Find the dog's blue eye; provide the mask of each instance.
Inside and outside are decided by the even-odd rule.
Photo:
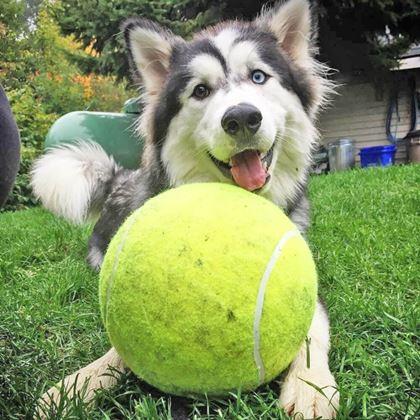
[[[263,84],[266,82],[267,78],[267,76],[263,71],[259,70],[254,70],[251,75],[251,77],[252,81],[256,84]]]

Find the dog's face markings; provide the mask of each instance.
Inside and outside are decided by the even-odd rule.
[[[152,125],[153,141],[161,147],[165,141],[169,126],[191,95],[196,84],[202,79],[207,84],[213,84],[217,78],[217,72],[220,67],[226,66],[220,53],[214,45],[208,40],[205,39],[198,42],[192,43],[187,43],[181,40],[172,46],[169,54],[165,56],[158,53],[152,57],[155,60],[165,60],[161,67],[166,69],[164,76],[157,81],[153,91],[147,89],[146,83],[146,93],[153,105]],[[146,61],[144,68],[143,78],[148,76],[148,62]],[[214,72],[215,64],[217,65],[216,78]],[[205,69],[204,73],[200,73],[200,69]]]
[[[192,41],[187,42],[146,21],[129,21],[124,31],[134,64],[142,78],[146,93],[146,110],[143,117],[143,127],[150,141],[158,146],[163,164],[166,168],[172,185],[201,181],[219,181],[236,183],[249,190],[259,190],[264,194],[271,189],[277,189],[276,194],[284,196],[279,205],[292,199],[304,177],[308,166],[311,146],[317,136],[311,119],[322,97],[322,84],[310,48],[311,23],[308,3],[303,0],[291,0],[275,10],[264,14],[254,22],[228,22],[199,33]],[[293,189],[286,187],[285,175],[294,167]]]
[[[278,153],[281,147],[280,142],[285,133],[286,118],[290,104],[295,103],[303,109],[308,105],[302,100],[304,89],[299,89],[290,65],[279,49],[276,39],[272,34],[260,30],[253,24],[240,27],[223,29],[211,37],[195,40],[181,48],[174,50],[168,85],[171,86],[171,79],[177,75],[177,69],[183,69],[188,80],[182,87],[178,84],[177,101],[179,105],[176,115],[172,116],[168,125],[166,149],[171,148],[171,141],[183,142],[185,146],[200,153],[213,172],[218,171],[218,177],[234,182],[249,190],[259,190],[269,182]],[[167,101],[160,101],[158,109],[166,106]],[[165,122],[161,121],[158,126],[163,127]],[[167,112],[157,114],[169,116]]]

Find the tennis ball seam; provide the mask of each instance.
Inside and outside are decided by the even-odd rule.
[[[135,216],[132,217],[127,226],[118,245],[115,255],[112,267],[111,272],[108,278],[106,290],[105,305],[103,312],[104,322],[105,326],[107,327],[109,301],[111,296],[111,292],[119,262],[119,257],[121,253],[128,238],[128,236],[133,226],[137,220],[141,213],[141,211],[138,211]]]
[[[290,239],[301,234],[295,229],[285,232],[276,245],[265,268],[264,272],[259,285],[255,309],[254,316],[253,330],[254,344],[254,360],[258,373],[260,385],[265,382],[265,368],[260,351],[260,327],[264,304],[265,292],[272,272],[276,264],[282,253],[282,251]]]

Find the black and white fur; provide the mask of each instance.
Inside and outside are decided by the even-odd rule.
[[[164,189],[191,182],[234,182],[228,171],[232,157],[245,150],[257,150],[269,176],[264,185],[255,192],[266,197],[285,210],[304,234],[309,224],[308,203],[305,192],[312,149],[318,138],[314,122],[318,108],[323,104],[330,87],[324,76],[327,69],[314,59],[314,26],[308,0],[290,0],[271,10],[266,10],[253,22],[226,22],[200,32],[189,43],[148,20],[133,18],[126,21],[123,28],[126,42],[135,73],[142,81],[144,109],[138,128],[145,138],[145,149],[139,169],[135,171],[123,170],[99,146],[84,142],[49,150],[34,166],[32,183],[35,193],[45,206],[57,214],[77,223],[100,214],[90,240],[88,260],[94,268],[99,268],[110,239],[127,216],[150,198]],[[310,367],[307,366],[307,351],[305,343],[292,364],[282,386],[280,402],[288,413],[302,413],[305,418],[333,418],[339,403],[335,380],[328,367],[329,335],[328,317],[323,305],[319,302],[310,330]],[[65,387],[70,389],[78,377],[78,384],[71,390],[80,389],[85,381],[89,381],[87,398],[91,398],[95,389],[113,385],[116,379],[106,374],[110,366],[122,370],[125,366],[112,348],[106,355],[64,380]],[[259,110],[261,119],[256,132],[244,132],[244,136],[232,136],[222,126],[221,122],[227,110],[245,103]],[[56,386],[43,396],[46,402],[60,398]],[[202,98],[195,95],[197,85],[205,85],[210,93]],[[252,78],[257,69],[267,76],[263,83],[255,83]],[[323,388],[324,396],[307,382]]]

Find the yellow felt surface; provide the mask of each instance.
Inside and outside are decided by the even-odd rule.
[[[100,294],[102,313],[110,339],[125,362],[139,377],[164,391],[181,395],[201,394],[222,395],[239,388],[249,390],[258,386],[258,374],[253,355],[254,346],[253,325],[257,295],[261,279],[275,247],[284,233],[295,228],[288,218],[275,206],[265,199],[230,185],[229,184],[193,184],[170,190],[150,200],[128,219],[111,242],[101,271]],[[309,250],[303,238],[296,236],[287,242],[268,282],[261,323],[261,354],[266,370],[266,381],[271,380],[289,365],[306,335],[315,307],[317,284],[316,270]]]

